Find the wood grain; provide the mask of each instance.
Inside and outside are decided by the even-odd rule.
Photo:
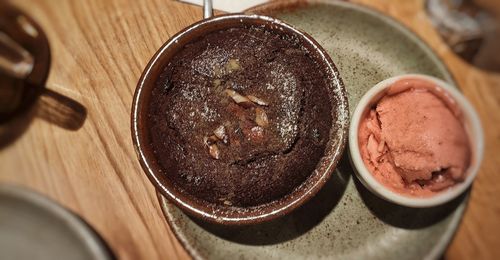
[[[130,112],[133,93],[143,68],[162,43],[179,30],[200,19],[202,12],[200,7],[164,0],[134,1],[130,0],[13,0],[14,4],[24,10],[37,20],[45,30],[51,43],[52,65],[47,87],[82,104],[87,109],[87,117],[82,127],[76,131],[65,129],[38,117],[33,119],[25,133],[12,144],[0,150],[0,182],[17,184],[30,187],[54,199],[80,215],[100,233],[120,259],[188,259],[188,255],[171,232],[162,215],[153,187],[142,172],[133,149],[130,134]],[[449,67],[464,93],[477,109],[482,120],[486,138],[485,157],[462,223],[445,257],[451,259],[500,259],[500,203],[496,200],[500,193],[500,177],[498,170],[500,159],[500,75],[475,69],[456,57],[441,40],[422,10],[424,1],[358,0],[363,3],[394,17],[408,26],[429,43]],[[482,0],[497,10],[500,6],[498,2]]]

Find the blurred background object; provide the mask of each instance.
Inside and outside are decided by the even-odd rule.
[[[0,147],[11,143],[24,132],[34,117],[38,117],[44,120],[69,130],[77,130],[82,126],[86,118],[86,108],[76,101],[46,88],[46,82],[50,69],[50,49],[48,39],[40,26],[31,18],[16,8],[0,0]]]
[[[54,201],[32,190],[14,185],[0,184],[0,249],[1,259],[45,259],[49,260],[56,259],[108,260],[115,259],[112,252],[100,236],[82,219]]]
[[[241,12],[246,9],[269,1],[270,0],[236,0],[238,1],[232,0],[214,0],[213,3],[213,9],[219,10],[221,11],[233,13],[236,12]],[[185,2],[190,4],[199,5],[203,5],[203,0],[180,0],[178,1]]]
[[[11,6],[4,1],[0,1],[0,124],[3,124],[16,116],[24,113],[31,108],[42,91],[49,72],[50,64],[50,52],[48,40],[40,27],[30,18],[17,9]]]
[[[498,15],[491,12],[475,1],[469,0],[427,0],[426,7],[429,16],[434,25],[444,40],[455,53],[469,63],[481,69],[489,71],[500,72],[500,54],[497,52],[500,45],[500,24],[498,19]]]
[[[31,72],[33,68],[34,63],[33,56],[26,50],[6,34],[0,31],[0,71],[18,79],[23,79],[27,77]]]

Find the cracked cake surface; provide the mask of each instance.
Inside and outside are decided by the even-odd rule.
[[[216,31],[203,36],[184,46],[165,67],[153,90],[147,119],[151,146],[164,174],[181,190],[210,203],[241,207],[255,206],[270,202],[288,194],[303,183],[314,170],[325,150],[332,121],[331,107],[326,79],[319,64],[300,43],[298,39],[286,34],[259,27],[251,26]]]

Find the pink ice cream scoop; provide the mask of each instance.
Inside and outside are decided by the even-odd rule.
[[[464,180],[466,171],[470,162],[470,148],[467,134],[464,128],[460,112],[453,100],[430,82],[419,79],[404,79],[394,83],[386,93],[361,121],[358,134],[358,139],[361,156],[368,169],[378,181],[396,192],[407,195],[421,197],[431,196]]]

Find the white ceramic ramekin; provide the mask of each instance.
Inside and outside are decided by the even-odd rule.
[[[483,132],[478,115],[465,97],[456,88],[441,80],[430,76],[415,74],[408,74],[390,78],[378,83],[365,94],[358,103],[351,120],[349,132],[349,147],[350,157],[357,176],[362,183],[372,192],[378,196],[391,202],[404,206],[420,208],[436,206],[443,204],[452,200],[464,192],[470,186],[477,174],[483,156],[484,142]],[[388,88],[395,82],[407,78],[416,78],[432,82],[448,94],[455,100],[457,105],[461,110],[466,131],[469,137],[469,141],[471,146],[471,161],[466,173],[466,180],[446,190],[440,192],[430,197],[412,197],[400,194],[390,189],[377,181],[365,165],[362,159],[360,152],[358,138],[358,132],[361,119],[365,117],[367,112],[384,96]]]

